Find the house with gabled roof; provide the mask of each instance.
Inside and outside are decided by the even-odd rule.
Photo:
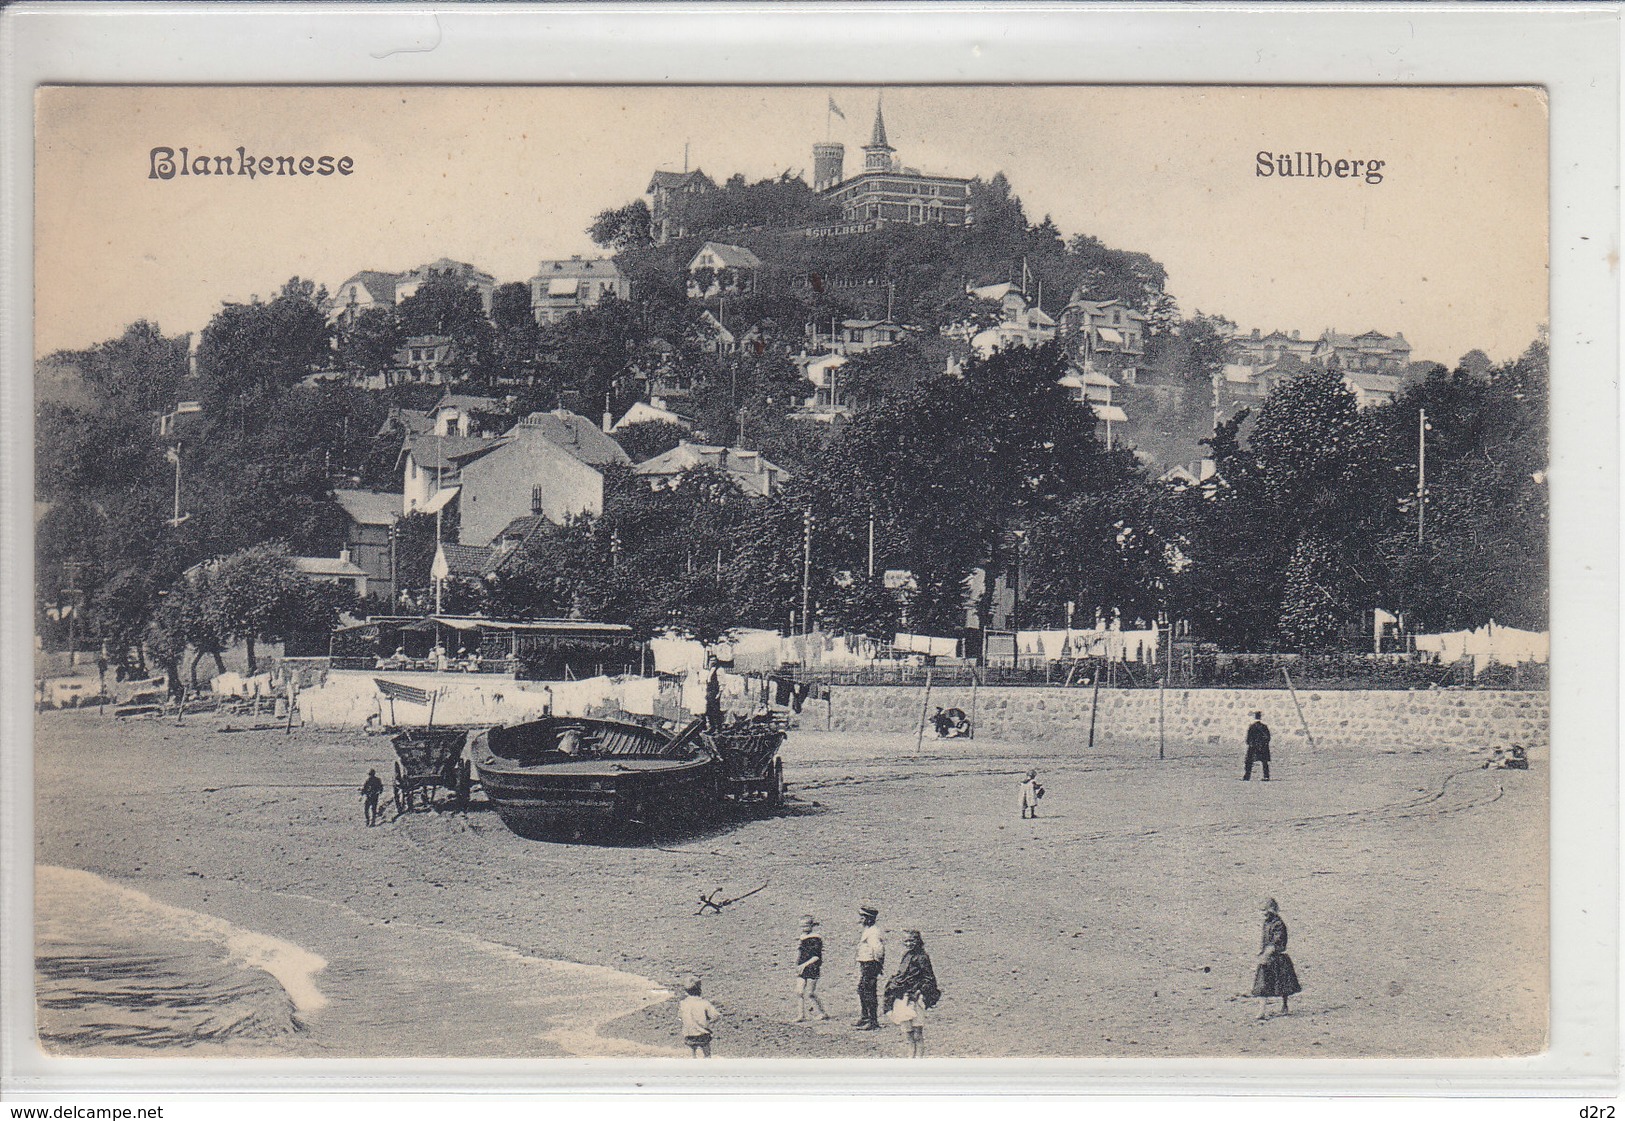
[[[1040,346],[1055,339],[1058,325],[1054,319],[1046,313],[1038,302],[1029,298],[1018,284],[1001,283],[969,289],[968,294],[1000,305],[1000,318],[997,323],[972,335],[970,341],[971,350],[980,357],[988,357],[997,350],[1013,346],[1028,347]]]
[[[494,397],[465,394],[446,393],[429,413],[430,427],[429,431],[437,435],[482,436],[494,434],[480,430],[480,418],[500,414],[505,406],[502,401]]]
[[[1411,348],[1401,332],[1391,336],[1372,330],[1359,335],[1347,335],[1328,328],[1315,343],[1309,361],[1327,368],[1395,375],[1404,374],[1409,367]]]
[[[693,425],[691,420],[668,408],[657,405],[649,401],[639,400],[632,403],[621,417],[607,430],[612,434],[630,426],[645,423],[667,423],[686,429],[692,429]]]
[[[749,292],[755,288],[757,275],[762,267],[762,260],[746,247],[707,241],[691,259],[686,270],[688,274],[687,293],[690,298],[706,298],[726,293]]]
[[[424,281],[434,275],[450,276],[475,289],[480,298],[484,315],[490,317],[495,283],[493,276],[471,264],[441,258],[434,261],[403,272],[363,270],[351,275],[332,289],[324,309],[329,323],[347,322],[369,307],[393,308],[417,291]]]
[[[401,454],[404,512],[436,513],[457,502],[458,543],[484,547],[502,535],[520,518],[538,516],[557,524],[582,513],[597,514],[602,510],[604,472],[612,467],[632,465],[623,448],[591,421],[565,409],[530,414],[497,438],[426,435],[409,438]]]
[[[1401,379],[1396,375],[1372,372],[1365,370],[1348,370],[1343,373],[1343,384],[1355,397],[1358,406],[1361,410],[1392,403],[1401,392]]]
[[[349,488],[335,488],[333,499],[345,515],[343,550],[353,562],[365,572],[368,586],[374,592],[392,598],[394,594],[394,564],[393,537],[395,524],[403,514],[402,494]]]
[[[651,216],[650,235],[656,243],[662,245],[673,238],[686,236],[687,206],[696,197],[716,189],[716,183],[700,169],[686,170],[679,172],[657,170],[653,173],[647,191]]]
[[[372,307],[393,308],[398,301],[396,292],[402,274],[375,270],[362,270],[345,279],[331,291],[325,310],[328,323],[348,322],[365,310]]]
[[[467,287],[472,287],[479,296],[484,316],[491,316],[495,282],[494,276],[471,264],[442,257],[425,265],[421,265],[400,275],[395,291],[395,300],[397,304],[414,294],[423,283],[435,276],[447,277],[459,281]]]
[[[1277,329],[1263,335],[1258,328],[1253,328],[1249,335],[1238,335],[1231,339],[1230,344],[1235,362],[1244,366],[1262,367],[1271,365],[1290,355],[1301,361],[1309,361],[1317,343],[1312,339],[1302,339],[1299,331],[1285,332]]]
[[[585,258],[574,255],[567,259],[544,259],[539,264],[537,273],[529,280],[532,313],[538,324],[553,323],[571,314],[597,307],[607,299],[628,300],[631,295],[631,282],[611,258]]]
[[[815,355],[803,354],[792,357],[792,361],[812,385],[813,394],[805,399],[801,407],[788,414],[791,419],[831,423],[839,419],[849,419],[854,413],[850,392],[841,381],[841,369],[851,361],[846,356],[834,353]]]
[[[347,551],[341,550],[338,557],[324,557],[294,556],[289,558],[295,571],[305,578],[314,582],[332,584],[348,588],[360,597],[368,594],[368,575],[362,568],[353,562]]]
[[[1076,291],[1061,314],[1058,334],[1072,346],[1084,366],[1101,370],[1127,384],[1136,384],[1139,367],[1146,353],[1147,315],[1117,299],[1093,300],[1084,297],[1081,289]]]
[[[757,451],[742,448],[689,443],[686,439],[677,446],[638,465],[633,470],[633,474],[649,483],[652,489],[676,485],[685,472],[701,467],[708,467],[726,474],[743,492],[758,497],[767,497],[783,486],[790,476],[789,472],[768,460]]]

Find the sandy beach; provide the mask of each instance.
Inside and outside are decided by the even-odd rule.
[[[793,800],[784,812],[652,847],[609,847],[531,842],[509,833],[491,812],[417,813],[365,829],[356,792],[370,765],[389,775],[389,740],[346,730],[225,731],[223,718],[118,722],[87,711],[41,715],[35,757],[38,865],[86,871],[150,898],[289,943],[326,961],[312,977],[325,1003],[300,1017],[301,1029],[252,1053],[337,1056],[675,1055],[680,1042],[670,988],[692,970],[725,1016],[715,1035],[718,1056],[877,1057],[903,1053],[899,1031],[854,1032],[856,905],[874,903],[895,964],[905,929],[922,930],[945,995],[927,1027],[928,1052],[941,1056],[1484,1056],[1538,1053],[1546,1038],[1547,759],[1542,751],[1527,772],[1483,771],[1476,756],[1414,744],[1382,744],[1358,751],[1277,751],[1273,782],[1240,782],[1241,747],[1170,743],[1165,761],[1151,745],[941,741],[794,731],[783,752]],[[1304,990],[1289,1015],[1259,1022],[1248,991],[1259,940],[1257,899],[1278,898]],[[797,921],[808,912],[824,922],[826,1024],[792,1024]],[[1037,821],[1018,818],[1018,782],[1032,765],[1049,791]],[[719,914],[696,915],[700,894],[739,895],[767,886]]]

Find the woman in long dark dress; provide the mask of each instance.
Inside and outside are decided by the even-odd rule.
[[[1259,1020],[1267,1019],[1269,999],[1280,997],[1282,1014],[1289,1014],[1289,998],[1302,990],[1292,960],[1287,953],[1288,933],[1286,925],[1279,915],[1277,902],[1272,898],[1266,898],[1260,905],[1263,916],[1260,952],[1251,995],[1260,998]]]
[[[926,952],[922,934],[918,931],[908,931],[904,939],[905,953],[897,971],[884,988],[884,997],[890,1009],[890,1018],[901,1027],[910,1046],[912,1058],[924,1058],[924,1010],[936,1007],[941,995],[930,957]]]

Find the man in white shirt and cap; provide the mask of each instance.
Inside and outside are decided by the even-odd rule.
[[[856,956],[860,971],[858,990],[862,1015],[854,1026],[860,1030],[878,1030],[881,1026],[878,1020],[878,983],[885,962],[885,946],[876,926],[879,911],[872,906],[864,905],[859,908],[861,931]]]

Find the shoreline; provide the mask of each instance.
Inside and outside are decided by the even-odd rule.
[[[1154,745],[1120,744],[1086,757],[1079,743],[928,742],[916,756],[913,737],[793,731],[784,753],[793,802],[782,816],[747,819],[670,845],[609,847],[522,841],[487,812],[411,814],[371,830],[361,826],[357,786],[390,753],[387,738],[315,729],[223,735],[210,723],[113,722],[88,713],[46,713],[36,722],[37,861],[86,870],[168,902],[289,942],[328,960],[314,981],[331,1000],[293,1054],[504,1056],[680,1053],[675,1010],[665,999],[680,974],[696,972],[721,1011],[717,1055],[856,1058],[900,1055],[900,1031],[854,1032],[853,908],[874,901],[895,959],[902,929],[922,929],[946,995],[927,1031],[932,1056],[1428,1056],[1531,1053],[1544,1047],[1546,1024],[1546,753],[1529,772],[1484,772],[1463,752],[1412,748],[1279,753],[1275,783],[1238,783],[1239,753],[1205,744],[1176,744],[1160,763]],[[1305,990],[1288,1018],[1256,1024],[1248,997],[1259,893],[1280,898]],[[795,927],[807,911],[823,921],[828,964],[820,991],[833,1019],[793,1026]],[[1035,765],[1050,792],[1038,821],[1017,820],[1017,780]],[[697,897],[719,888],[730,896],[768,882],[768,889],[719,915],[695,916]]]

